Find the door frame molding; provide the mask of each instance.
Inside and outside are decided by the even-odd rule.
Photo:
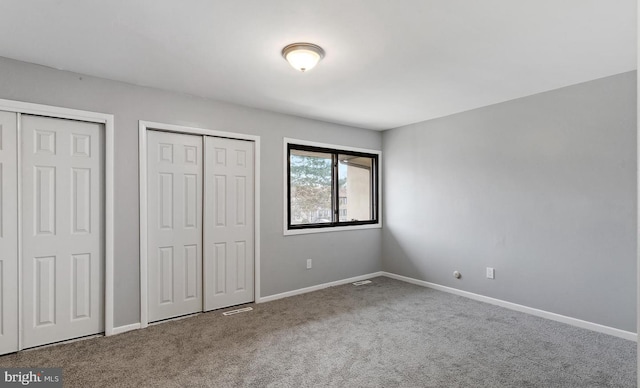
[[[12,100],[0,99],[0,110],[18,113],[18,115],[27,114],[63,119],[68,119],[103,124],[105,128],[105,142],[104,146],[105,158],[105,226],[104,235],[105,239],[104,296],[104,327],[106,336],[112,335],[114,326],[114,230],[114,115],[110,114],[66,108]],[[21,226],[21,200],[22,192],[20,172],[20,164],[18,164],[18,229],[19,233],[18,246],[18,349],[23,350],[22,329],[22,249],[21,245],[22,241],[20,230]],[[20,146],[22,140],[20,119],[17,123],[17,141]],[[21,156],[20,151],[22,147],[18,146],[18,162]]]
[[[175,133],[218,137],[250,141],[254,142],[255,147],[254,162],[254,302],[260,301],[260,136],[238,133],[169,124],[139,120],[139,196],[140,238],[140,328],[145,328],[149,325],[148,318],[148,284],[147,273],[148,269],[147,232],[147,130],[156,130]]]

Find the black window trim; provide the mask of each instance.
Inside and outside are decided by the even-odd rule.
[[[379,183],[380,179],[379,162],[380,158],[378,153],[372,153],[320,146],[301,144],[293,142],[286,142],[286,169],[287,173],[286,178],[286,226],[289,231],[321,229],[351,226],[374,225],[378,225],[380,221],[379,210]],[[295,150],[325,153],[331,154],[332,158],[332,218],[337,221],[326,223],[304,224],[291,225],[291,166],[290,161],[292,149]],[[363,221],[339,221],[339,211],[340,207],[339,202],[338,169],[338,155],[346,155],[373,158],[373,164],[371,170],[372,179],[371,196],[371,203],[372,219]]]

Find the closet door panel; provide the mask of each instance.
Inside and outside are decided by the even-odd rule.
[[[205,137],[205,231],[204,235],[205,253],[204,269],[205,283],[205,310],[212,310],[254,301],[254,143],[248,141],[211,137]]]
[[[22,145],[21,149],[22,169],[22,278],[23,346],[26,348],[98,333],[104,329],[104,127],[100,124],[36,116],[22,115]]]
[[[0,111],[0,354],[18,351],[18,217],[17,194],[18,190],[17,175],[17,113]]]
[[[150,322],[202,311],[202,136],[188,135],[154,131],[147,132],[148,181],[148,218],[147,222],[148,234],[148,310]]]

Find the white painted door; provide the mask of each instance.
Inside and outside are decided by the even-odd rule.
[[[104,331],[104,154],[104,127],[100,124],[26,115],[22,115],[22,215],[23,347],[30,347],[98,333]]]
[[[0,111],[0,354],[18,351],[18,232],[17,195],[17,113]]]
[[[214,137],[205,137],[205,258],[204,262],[205,280],[205,311],[254,301],[254,142]]]
[[[148,183],[148,313],[150,322],[196,312],[202,311],[202,140],[202,136],[189,135],[154,131],[147,131]]]

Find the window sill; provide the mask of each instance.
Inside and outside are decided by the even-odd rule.
[[[375,224],[355,225],[335,226],[331,227],[319,228],[297,229],[284,229],[284,236],[300,235],[305,234],[323,233],[332,232],[338,232],[355,230],[374,229],[378,229],[382,228],[382,224],[380,222]]]

